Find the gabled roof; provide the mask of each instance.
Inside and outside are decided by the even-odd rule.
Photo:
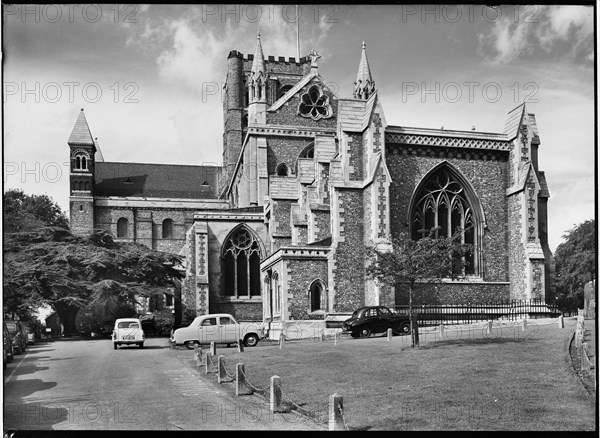
[[[95,196],[102,196],[167,198],[190,199],[214,199],[218,198],[217,187],[221,167],[213,166],[203,166],[133,163],[99,162],[95,164]]]
[[[297,93],[313,79],[316,77],[323,87],[335,95],[331,89],[324,83],[323,79],[318,72],[313,71],[306,75],[289,90],[280,98],[275,102],[266,110],[271,111],[275,111],[277,110]]]
[[[83,109],[81,109],[77,120],[69,138],[68,143],[70,145],[94,145],[94,141],[91,133],[86,119],[84,113]]]
[[[97,138],[95,138],[94,141],[96,151],[94,156],[94,160],[96,163],[101,162],[105,161],[104,160],[102,153],[100,149],[100,146]]]

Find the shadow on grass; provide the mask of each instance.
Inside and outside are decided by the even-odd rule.
[[[504,338],[478,338],[476,339],[465,339],[443,340],[430,343],[421,344],[417,349],[423,350],[434,349],[443,347],[454,346],[480,345],[497,344],[510,344],[515,343],[530,342],[526,339]],[[408,346],[407,349],[413,348]]]

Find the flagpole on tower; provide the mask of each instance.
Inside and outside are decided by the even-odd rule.
[[[298,5],[296,5],[296,10],[297,28],[297,60],[299,63],[300,59],[300,48],[299,29],[299,23],[300,19],[298,13]]]

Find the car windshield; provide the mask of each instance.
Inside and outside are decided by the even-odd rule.
[[[385,308],[380,308],[380,313],[383,315],[390,315],[391,313],[389,309]]]

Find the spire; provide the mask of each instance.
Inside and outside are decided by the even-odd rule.
[[[260,32],[257,32],[257,39],[256,48],[251,70],[250,81],[248,89],[250,103],[259,102],[266,102],[266,70],[263,52],[260,39]]]
[[[251,71],[251,79],[253,82],[257,82],[261,81],[264,82],[266,74],[266,70],[265,65],[264,56],[261,44],[260,36],[260,32],[257,32],[257,39],[256,48],[253,60]]]
[[[367,100],[375,91],[375,84],[372,78],[368,62],[366,51],[366,45],[363,40],[361,57],[358,71],[353,95],[355,99],[360,99]]]
[[[80,112],[77,120],[69,138],[68,144],[89,145],[94,145],[94,141],[91,134],[87,121],[85,117],[83,107]]]

